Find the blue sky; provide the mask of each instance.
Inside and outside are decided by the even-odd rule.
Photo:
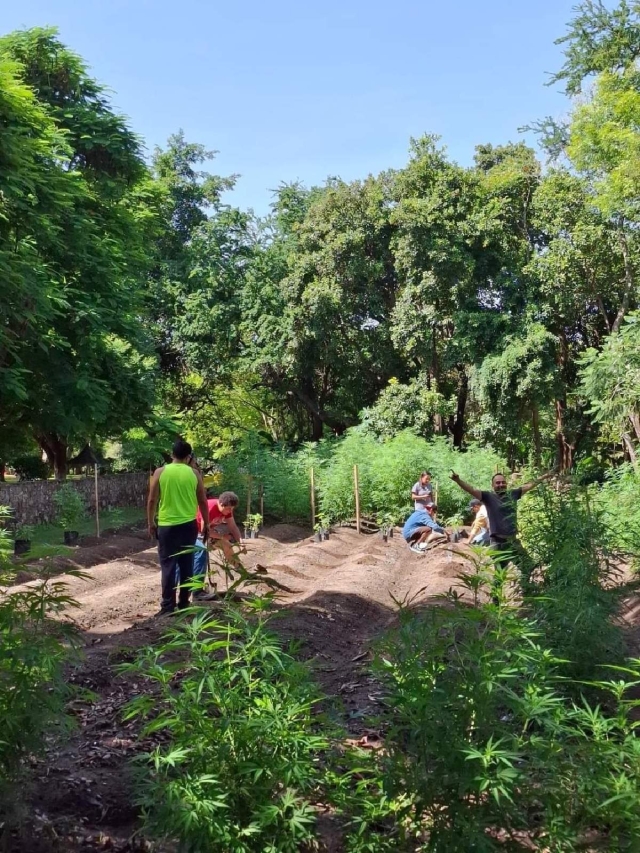
[[[57,25],[63,40],[88,61],[94,75],[113,90],[113,100],[151,149],[181,127],[188,138],[220,152],[213,168],[217,173],[241,175],[230,201],[266,214],[273,190],[283,181],[322,182],[328,174],[353,179],[406,163],[409,138],[427,132],[439,134],[453,159],[464,165],[471,162],[475,144],[516,141],[520,126],[548,114],[563,116],[569,107],[562,93],[543,84],[562,63],[561,50],[552,43],[564,33],[576,0],[451,0],[444,2],[405,0],[325,0],[313,3],[303,0],[226,0],[173,0],[21,0],[2,10],[3,31],[38,25]]]

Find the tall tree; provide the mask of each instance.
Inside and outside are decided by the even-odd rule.
[[[65,477],[68,443],[132,424],[148,408],[152,391],[145,327],[139,320],[144,311],[145,277],[148,260],[146,227],[148,212],[137,188],[148,178],[137,138],[110,106],[101,87],[87,73],[83,62],[59,41],[54,30],[36,29],[12,34],[0,40],[0,60],[13,60],[21,81],[34,93],[65,143],[64,158],[47,160],[48,175],[54,187],[66,178],[73,192],[66,197],[57,194],[54,215],[56,240],[36,233],[30,238],[51,280],[57,282],[58,316],[43,318],[37,329],[38,346],[31,348],[23,363],[25,389],[19,409],[14,410],[15,419],[32,431],[53,463],[57,478]]]

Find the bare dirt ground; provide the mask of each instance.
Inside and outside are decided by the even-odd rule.
[[[154,618],[159,606],[160,579],[156,551],[137,536],[137,544],[121,542],[128,555],[85,569],[87,579],[61,575],[79,606],[73,617],[81,631],[85,657],[69,673],[75,685],[93,692],[93,697],[72,703],[77,726],[68,741],[50,741],[45,758],[34,763],[34,783],[25,794],[26,813],[30,815],[25,835],[10,849],[24,853],[76,853],[93,850],[131,851],[153,849],[137,833],[137,813],[131,790],[129,760],[144,747],[136,736],[135,725],[122,723],[122,707],[142,687],[133,680],[115,674],[113,665],[132,658],[136,649],[154,641],[166,627],[166,620]],[[273,628],[285,639],[295,639],[302,643],[301,656],[309,661],[326,695],[339,701],[348,730],[355,739],[367,734],[366,716],[377,709],[376,686],[367,673],[370,643],[394,620],[395,601],[412,597],[417,604],[448,590],[463,567],[462,546],[443,546],[422,556],[411,553],[398,533],[386,543],[377,535],[360,535],[350,528],[338,528],[325,543],[313,542],[309,532],[297,526],[280,524],[263,530],[260,539],[248,541],[244,563],[249,570],[259,564],[291,591],[281,595]],[[107,544],[119,555],[117,540]],[[80,553],[76,565],[88,565]],[[326,850],[338,850],[329,842]]]

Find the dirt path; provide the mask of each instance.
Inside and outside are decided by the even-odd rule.
[[[16,843],[21,853],[67,853],[92,850],[130,851],[148,849],[135,835],[136,815],[129,788],[129,759],[140,749],[134,726],[121,723],[121,706],[140,689],[138,683],[114,675],[113,665],[132,656],[136,648],[154,641],[167,622],[153,617],[159,606],[160,579],[156,551],[151,548],[87,569],[85,579],[62,575],[70,593],[81,605],[73,615],[84,636],[85,658],[69,676],[74,683],[95,693],[93,700],[74,703],[78,727],[69,741],[61,745],[52,742],[45,759],[35,765],[35,783],[28,799],[35,815],[35,834]],[[264,530],[260,539],[248,541],[245,565],[250,569],[261,563],[270,575],[292,591],[281,595],[274,627],[284,639],[294,638],[302,643],[302,656],[309,661],[326,695],[339,700],[347,726],[355,738],[365,732],[363,718],[377,708],[376,688],[366,672],[369,644],[394,620],[395,600],[414,598],[415,603],[449,590],[462,567],[463,560],[450,545],[420,557],[410,552],[398,533],[386,544],[377,536],[358,535],[353,529],[340,528],[324,543],[313,543],[308,532],[292,525],[278,525]]]

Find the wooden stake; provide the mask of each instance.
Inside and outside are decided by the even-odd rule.
[[[97,538],[100,538],[100,531],[99,508],[99,499],[98,476],[98,468],[97,464],[94,466],[95,470],[95,508],[96,528],[96,532]]]
[[[260,514],[264,523],[264,488],[262,483],[260,483],[259,488],[260,511]]]
[[[315,482],[314,471],[313,466],[310,470],[310,498],[311,514],[312,528],[315,528],[316,518],[315,488]]]
[[[435,481],[434,486],[433,500],[436,507],[438,506],[438,483],[436,482]]]
[[[358,469],[357,465],[354,465],[354,484],[355,500],[356,522],[356,529],[357,533],[361,533],[360,505],[359,486]]]
[[[251,506],[252,484],[252,477],[249,473],[248,478],[247,501],[247,513],[246,511],[247,519],[251,514]]]

